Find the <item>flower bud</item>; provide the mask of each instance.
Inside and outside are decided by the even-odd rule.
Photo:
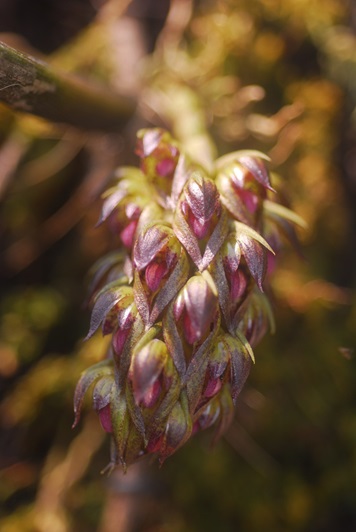
[[[257,345],[269,328],[273,331],[274,329],[274,320],[272,311],[269,302],[265,295],[256,291],[251,294],[243,313],[240,313],[237,320],[238,324],[238,328],[253,347]]]
[[[206,373],[205,386],[203,393],[204,398],[208,398],[212,397],[218,393],[222,386],[225,372],[227,370],[230,359],[230,355],[223,341],[216,340],[213,351],[209,358],[209,361]]]
[[[161,464],[169,456],[170,456],[187,441],[192,432],[192,419],[190,413],[189,414],[188,402],[184,392],[182,392],[180,400],[176,402],[168,417],[165,432],[158,450]]]
[[[146,175],[153,175],[157,174],[163,177],[172,177],[178,160],[179,152],[177,145],[168,132],[159,128],[155,128],[153,129],[143,129],[139,131],[137,137],[136,152],[141,160],[141,167]]]
[[[167,200],[171,193],[172,182],[178,162],[180,152],[175,142],[172,138],[169,133],[159,128],[154,129],[143,129],[138,132],[138,139],[136,148],[136,152],[139,156],[141,161],[141,168],[154,187],[158,196],[159,202],[165,207]]]
[[[217,178],[217,185],[221,194],[221,200],[234,218],[242,222],[250,225],[256,227],[261,216],[263,200],[266,198],[266,189],[273,190],[270,184],[268,172],[261,158],[255,157],[248,155],[240,155],[229,164],[220,168]]]
[[[101,425],[104,431],[108,433],[112,433],[113,431],[111,416],[110,404],[107,404],[106,406],[98,410],[98,413]]]
[[[200,274],[190,278],[179,294],[174,305],[174,314],[175,320],[180,322],[183,330],[184,337],[188,344],[192,345],[197,342],[201,343],[204,338],[209,334],[215,320],[218,308],[218,301],[216,288],[212,280],[208,281]]]
[[[218,191],[214,182],[200,173],[196,172],[187,182],[182,193],[176,209],[173,227],[176,234],[181,242],[200,271],[203,271],[211,262],[221,246],[226,236],[228,229],[227,219],[221,205]]]
[[[170,302],[187,279],[189,266],[186,254],[171,228],[163,224],[155,223],[146,227],[137,240],[133,252],[133,262],[135,269],[135,297],[139,311],[146,324],[150,325],[154,322],[165,307]]]
[[[162,389],[162,378],[165,366],[169,355],[165,343],[157,339],[153,339],[137,352],[133,356],[129,372],[129,377],[132,383],[134,396],[137,406],[143,405],[146,408],[152,408],[156,403]]]

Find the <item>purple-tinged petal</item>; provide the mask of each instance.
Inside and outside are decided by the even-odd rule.
[[[189,206],[194,217],[202,223],[210,220],[217,211],[221,208],[219,198],[219,194],[215,184],[210,178],[198,174],[194,174],[187,183],[185,189],[185,198]]]
[[[235,321],[239,331],[241,331],[251,345],[254,346],[259,342],[269,328],[273,332],[275,328],[273,313],[268,299],[265,295],[257,291],[254,291],[246,302],[247,304],[243,313],[238,312]]]
[[[242,298],[246,293],[248,285],[248,281],[245,274],[242,270],[237,270],[231,274],[230,279],[230,297],[233,303],[234,302]]]
[[[218,400],[216,397],[207,404],[203,409],[199,411],[197,418],[197,422],[200,430],[204,430],[212,426],[216,422],[219,417],[220,413],[220,405]]]
[[[91,367],[84,372],[82,374],[77,384],[74,396],[74,409],[75,419],[73,424],[73,428],[76,426],[79,420],[83,401],[86,393],[91,385],[99,379],[105,376],[109,376],[113,375],[113,368],[111,363],[106,360]]]
[[[227,355],[230,361],[231,383],[231,394],[234,402],[241,391],[249,374],[251,368],[252,362],[251,356],[249,351],[246,347],[246,344],[237,337],[234,337],[228,334],[224,334],[220,339],[221,349],[223,349]]]
[[[142,406],[146,408],[151,408],[155,406],[157,402],[162,391],[162,384],[158,381],[160,380],[156,380],[151,386],[147,388],[146,392],[142,398],[141,403]]]
[[[131,249],[133,245],[134,241],[134,238],[138,222],[137,220],[132,220],[119,234],[119,236],[122,242],[126,248]]]
[[[167,420],[166,429],[162,443],[162,444],[159,450],[160,458],[161,465],[167,457],[170,456],[180,448],[189,438],[192,432],[192,420],[189,411],[187,398],[183,392],[179,400],[174,406]]]
[[[134,396],[137,405],[141,404],[150,403],[152,399],[153,389],[154,385],[159,378],[164,368],[168,355],[168,351],[165,343],[157,339],[153,339],[141,349],[133,354],[129,375],[132,382]]]
[[[191,175],[194,170],[188,163],[185,155],[181,154],[178,160],[173,179],[172,183],[171,200],[171,208],[175,207],[178,201],[180,195],[186,183],[191,176]]]
[[[196,275],[188,280],[182,291],[182,297],[178,296],[175,306],[175,310],[174,314],[182,320],[183,333],[187,342],[191,345],[200,340],[207,334],[216,314],[218,306],[218,302],[216,288],[212,280],[209,284],[202,275]]]
[[[144,129],[140,130],[137,134],[136,154],[141,158],[145,158],[152,154],[159,145],[159,143],[165,131],[159,128],[155,128],[153,129]]]
[[[239,239],[239,243],[244,257],[247,265],[252,276],[256,282],[260,290],[263,291],[263,281],[266,273],[267,261],[267,254],[265,249],[259,243],[252,239],[247,236],[241,236]]]
[[[258,209],[260,205],[260,198],[254,193],[248,190],[243,190],[243,189],[239,191],[239,196],[246,208],[251,214],[255,214]]]
[[[174,160],[166,158],[159,161],[156,165],[156,173],[163,177],[172,176],[176,166],[176,162]]]
[[[248,267],[260,290],[263,291],[262,283],[266,272],[266,264],[267,260],[266,249],[274,254],[273,250],[262,236],[250,227],[239,222],[235,222],[236,239],[240,247]]]
[[[126,341],[130,333],[130,329],[119,329],[113,334],[112,343],[115,352],[117,356],[120,356],[124,347]]]
[[[190,265],[184,250],[182,248],[181,254],[176,265],[175,265],[174,269],[167,280],[165,284],[159,291],[154,301],[150,315],[150,323],[154,323],[158,318],[161,313],[187,281],[189,273]]]
[[[97,224],[98,226],[102,223],[112,214],[114,210],[122,200],[127,194],[127,190],[119,187],[116,187],[108,197],[104,201],[102,209],[101,215]]]
[[[248,156],[239,156],[239,161],[243,166],[249,170],[256,180],[265,188],[275,192],[271,185],[268,171],[262,159],[254,157]]]
[[[118,310],[129,305],[133,302],[133,291],[131,287],[123,286],[117,286],[117,282],[112,285],[108,285],[98,294],[92,312],[89,332],[86,339],[89,339],[96,331],[99,327],[101,323],[105,323],[106,318],[113,308],[118,305],[117,311]]]
[[[168,270],[167,265],[163,262],[152,262],[146,267],[145,274],[145,280],[148,287],[150,291],[155,292],[159,287]]]
[[[107,404],[106,406],[98,410],[98,413],[101,425],[104,431],[108,433],[112,433],[113,432],[113,428],[111,419],[111,415],[110,404]]]
[[[204,391],[204,396],[208,398],[210,398],[217,394],[220,390],[222,386],[222,382],[220,378],[213,378],[208,381]]]
[[[111,400],[112,390],[114,383],[114,375],[109,375],[111,376],[106,376],[99,379],[95,384],[93,391],[93,408],[97,411],[101,410],[109,404]]]
[[[159,253],[162,250],[167,246],[170,240],[174,240],[175,238],[173,231],[168,227],[161,224],[151,224],[144,232],[140,233],[133,250],[133,260],[134,264],[138,270],[143,270]]]

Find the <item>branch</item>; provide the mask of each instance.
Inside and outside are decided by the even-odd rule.
[[[96,129],[110,131],[120,131],[135,112],[136,104],[134,100],[58,72],[45,63],[20,52],[0,42],[0,100],[16,110],[34,114],[54,122],[63,122],[82,129]]]

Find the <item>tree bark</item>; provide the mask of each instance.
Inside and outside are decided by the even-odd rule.
[[[0,100],[15,110],[31,113],[54,122],[65,123],[83,129],[90,129],[110,131],[120,131],[135,112],[136,102],[129,97],[120,95],[101,87],[58,72],[42,61],[35,59],[0,42]]]

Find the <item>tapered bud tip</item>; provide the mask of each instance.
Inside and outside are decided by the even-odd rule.
[[[239,159],[240,163],[251,172],[251,173],[256,180],[258,182],[264,187],[274,192],[275,192],[271,185],[268,171],[262,159],[256,157],[246,156],[240,156]]]
[[[211,179],[204,177],[200,175],[196,175],[189,180],[186,186],[185,192],[186,200],[194,217],[199,220],[203,221],[207,221],[211,219],[213,215],[217,213],[221,207],[219,199],[219,194],[215,184]]]
[[[74,420],[71,427],[73,429],[78,425],[80,418],[80,412],[75,412],[75,415]]]
[[[153,223],[147,227],[144,231],[139,234],[134,247],[133,256],[134,266],[140,271],[142,270],[150,263],[161,253],[168,252],[168,244],[173,245],[172,242],[177,240],[173,232],[170,228],[158,223]]]

